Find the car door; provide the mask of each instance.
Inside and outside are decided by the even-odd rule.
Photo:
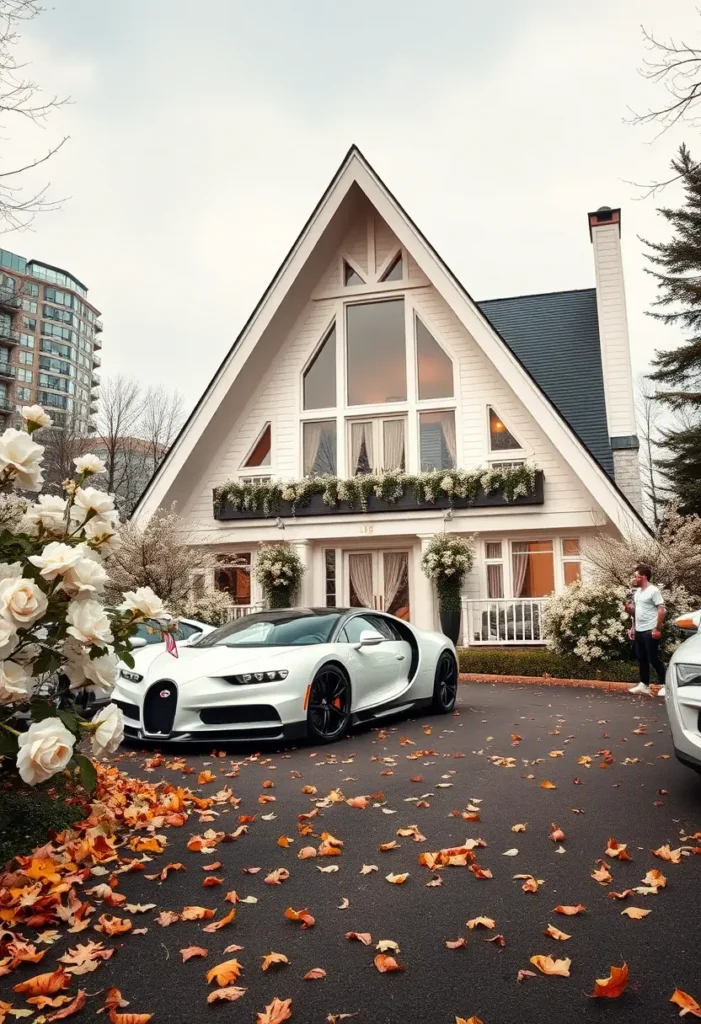
[[[376,704],[384,693],[390,692],[396,685],[401,665],[399,660],[396,642],[387,638],[387,633],[378,621],[382,617],[365,614],[352,616],[339,637],[340,642],[349,644],[347,662],[351,671],[353,691],[353,707],[355,711]],[[359,643],[361,634],[366,631],[379,632],[383,637],[382,642],[355,650],[352,645]]]

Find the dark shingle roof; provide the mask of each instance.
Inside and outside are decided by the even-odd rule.
[[[477,303],[479,307],[560,413],[605,471],[613,478],[613,461],[608,432],[595,289],[585,289],[490,300]]]

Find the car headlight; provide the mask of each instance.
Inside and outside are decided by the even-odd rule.
[[[133,671],[126,669],[120,669],[119,675],[125,679],[131,682],[136,683],[140,683],[144,679],[143,675]]]
[[[701,665],[683,664],[678,663],[674,666],[677,684],[679,687],[684,686],[696,685],[701,686]]]
[[[273,671],[246,673],[223,677],[228,682],[237,685],[247,685],[266,682],[283,681],[288,675],[288,670],[277,670]]]

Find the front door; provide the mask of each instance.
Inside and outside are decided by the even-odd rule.
[[[345,556],[345,586],[348,604],[352,607],[370,608],[384,611],[408,621],[410,617],[409,566],[409,556],[408,551],[383,551],[347,552]]]

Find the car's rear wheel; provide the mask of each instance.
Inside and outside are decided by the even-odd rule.
[[[455,706],[457,696],[458,674],[456,660],[450,652],[445,651],[440,656],[436,669],[432,705],[432,710],[437,713],[442,713],[446,714],[452,712]]]
[[[311,684],[307,716],[307,733],[310,740],[320,743],[329,743],[341,737],[348,728],[351,712],[351,687],[348,678],[339,666],[327,665],[320,668]]]

